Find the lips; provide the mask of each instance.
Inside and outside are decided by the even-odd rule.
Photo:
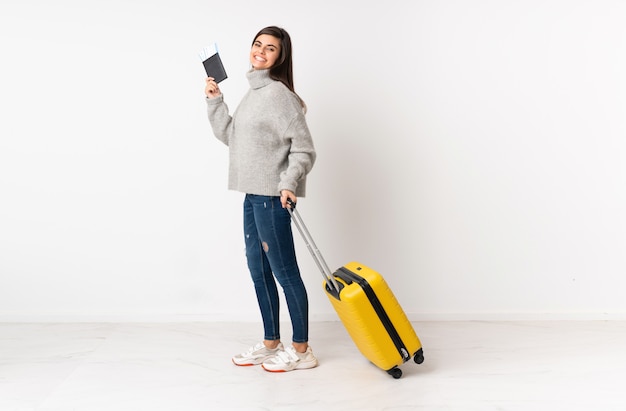
[[[260,56],[256,55],[255,57],[254,55],[254,59],[257,61],[262,62],[266,62],[267,60]]]

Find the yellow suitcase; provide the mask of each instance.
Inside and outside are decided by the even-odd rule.
[[[335,271],[333,275],[339,282],[339,292],[325,281],[325,289],[328,297],[348,332],[362,354],[376,366],[386,371],[395,378],[400,378],[403,372],[397,367],[413,357],[416,363],[421,364],[424,359],[421,343],[410,322],[383,277],[377,272],[368,267],[357,262],[351,262]]]
[[[371,362],[397,379],[403,375],[399,366],[413,358],[418,365],[424,361],[421,343],[412,326],[387,283],[379,273],[364,265],[357,262],[348,263],[331,274],[328,267],[292,202],[290,212],[294,223],[304,240],[324,278],[324,288],[330,301],[360,352]]]

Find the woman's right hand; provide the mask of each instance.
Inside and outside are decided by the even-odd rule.
[[[212,77],[208,77],[206,80],[205,93],[208,98],[215,98],[221,95],[221,92],[218,85]]]

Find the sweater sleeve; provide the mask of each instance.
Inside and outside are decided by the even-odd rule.
[[[233,127],[233,120],[229,113],[228,107],[224,101],[223,94],[219,96],[211,99],[207,97],[206,100],[208,117],[212,127],[213,132],[216,138],[228,146]]]
[[[310,133],[303,113],[299,113],[292,121],[285,134],[285,138],[290,141],[290,147],[288,155],[288,164],[286,169],[280,173],[279,193],[282,190],[288,190],[296,193],[298,184],[311,170],[314,164],[316,158],[316,154],[312,138]]]

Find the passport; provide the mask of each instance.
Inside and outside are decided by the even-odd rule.
[[[213,77],[217,83],[219,83],[224,80],[228,77],[221,59],[217,49],[217,45],[213,44],[212,46],[206,47],[203,50],[199,55],[201,59],[207,75],[209,77]]]

